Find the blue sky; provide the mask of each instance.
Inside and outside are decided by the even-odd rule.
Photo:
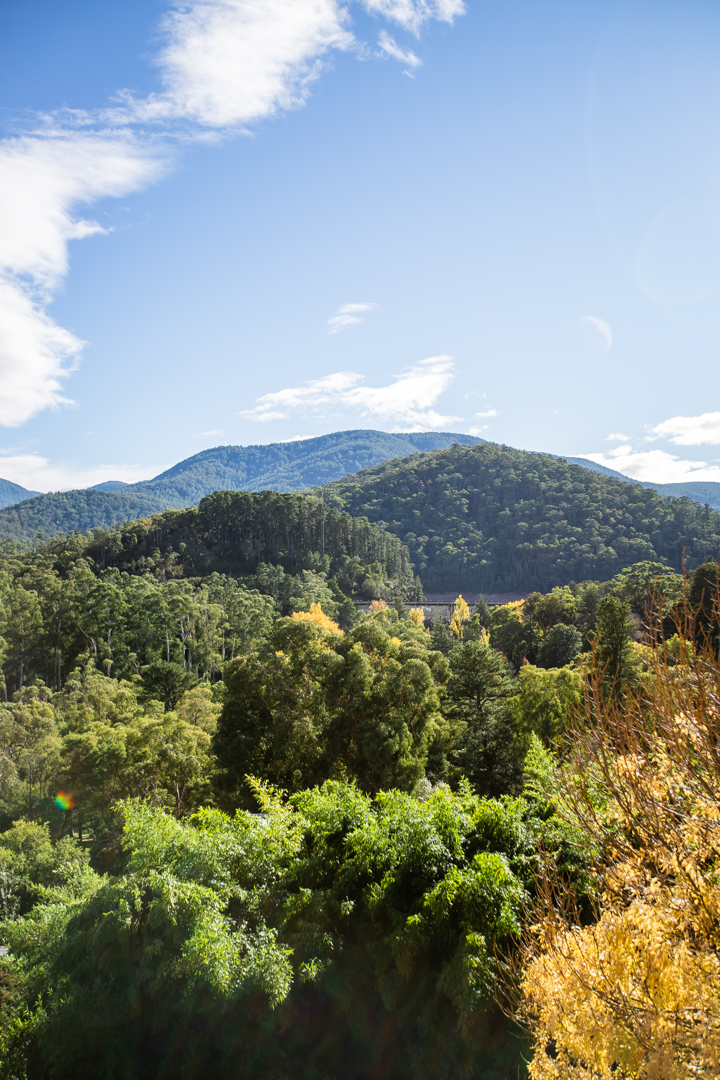
[[[181,6],[134,0],[2,0],[0,21],[0,476],[42,490],[145,477],[210,445],[277,441],[353,427],[465,431],[522,448],[591,457],[646,480],[720,479],[720,8],[710,2],[476,2],[464,0],[192,0]]]

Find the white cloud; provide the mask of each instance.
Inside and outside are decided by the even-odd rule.
[[[364,0],[364,5],[370,12],[379,14],[395,22],[417,35],[424,24],[432,20],[444,21],[451,24],[455,18],[465,13],[465,6],[462,0]]]
[[[606,441],[619,441],[625,443],[629,442],[629,437],[621,433],[611,433],[606,437]]]
[[[249,123],[305,103],[311,83],[320,74],[322,57],[332,49],[349,49],[356,41],[347,28],[348,11],[334,0],[196,0],[189,4],[175,6],[161,24],[167,41],[157,60],[165,87],[165,92],[131,104],[133,113],[141,120],[164,120],[182,118],[213,128],[227,128]]]
[[[60,388],[78,360],[84,343],[69,330],[56,325],[46,309],[68,270],[68,242],[107,231],[96,222],[79,217],[78,209],[101,198],[124,196],[159,178],[164,170],[168,146],[227,132],[302,105],[330,52],[361,47],[351,32],[349,7],[340,0],[191,0],[174,3],[161,25],[161,44],[156,57],[164,89],[141,100],[124,91],[114,106],[86,113],[66,109],[38,120],[36,132],[0,141],[0,425],[20,425],[43,409],[66,403]],[[462,0],[362,0],[367,9],[416,32],[431,19],[450,22],[464,11]],[[346,305],[330,322],[331,334],[361,320],[358,312],[372,306]],[[383,30],[380,48],[412,65],[419,62],[413,53],[403,51]],[[160,138],[136,127],[149,123],[159,125]],[[162,138],[165,154],[158,150]]]
[[[612,331],[608,323],[602,318],[595,316],[587,316],[582,319],[582,322],[585,322],[595,327],[604,339],[606,344],[606,352],[611,349],[613,342],[613,338]]]
[[[389,56],[413,68],[422,66],[422,60],[409,50],[403,50],[387,32],[383,30],[379,35],[378,44],[381,50]]]
[[[470,435],[477,436],[477,437],[481,436],[483,432],[487,430],[488,425],[484,425],[482,426],[472,426],[467,429],[467,433]]]
[[[193,438],[197,438],[216,437],[224,435],[224,429],[213,429],[206,431],[193,435]]]
[[[254,408],[240,413],[244,418],[259,421],[287,419],[294,410],[308,412],[330,407],[354,410],[363,418],[388,423],[405,425],[406,430],[422,430],[426,427],[439,428],[461,418],[438,414],[432,407],[453,379],[454,364],[450,356],[439,356],[425,359],[395,378],[395,382],[383,387],[362,387],[363,376],[353,372],[338,372],[298,387],[289,388],[259,397]]]
[[[29,489],[44,492],[84,488],[111,480],[120,480],[130,484],[153,476],[165,470],[168,466],[147,467],[125,464],[112,464],[86,469],[51,462],[49,458],[33,453],[25,454],[6,454],[0,456],[0,477]]]
[[[4,140],[0,145],[0,424],[13,427],[23,423],[43,409],[66,402],[61,393],[62,382],[72,370],[84,343],[69,331],[57,325],[47,313],[46,306],[68,269],[68,242],[104,231],[99,224],[76,216],[77,207],[102,197],[123,195],[137,189],[163,171],[161,158],[125,133],[108,134],[52,132]]]
[[[629,444],[613,449],[609,454],[593,453],[579,455],[600,464],[614,469],[634,479],[660,484],[688,481],[720,481],[720,466],[709,464],[703,461],[687,461],[661,450],[635,452]]]
[[[487,418],[494,417],[498,415],[498,409],[489,409],[484,411],[475,413],[475,418]]]
[[[377,303],[350,303],[340,307],[336,315],[328,319],[329,334],[334,334],[352,325],[362,323],[363,319],[360,314],[378,308]]]
[[[720,412],[712,412],[693,417],[677,416],[669,419],[651,429],[654,436],[668,438],[674,445],[683,445],[720,444]]]

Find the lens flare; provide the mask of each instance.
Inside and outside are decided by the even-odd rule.
[[[55,798],[55,803],[58,808],[64,811],[72,809],[75,805],[72,793],[63,791],[59,791]]]

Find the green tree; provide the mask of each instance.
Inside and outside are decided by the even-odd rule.
[[[621,692],[626,684],[632,679],[634,669],[630,639],[634,629],[630,616],[630,606],[629,601],[610,596],[601,601],[598,609],[596,647],[596,661],[605,692],[616,694]]]
[[[175,709],[185,693],[197,685],[198,679],[193,673],[177,663],[169,663],[159,660],[143,668],[141,674],[141,682],[144,693],[146,699],[163,702],[166,712]]]
[[[454,746],[450,755],[452,762],[470,781],[479,793],[497,795],[519,790],[527,739],[524,733],[518,729],[508,705],[509,700],[516,692],[516,682],[512,669],[503,656],[485,641],[469,641],[455,648],[450,657],[450,673],[444,711],[457,727]]]
[[[520,731],[534,733],[547,746],[554,746],[569,727],[569,722],[582,701],[583,695],[582,676],[577,670],[569,667],[560,667],[547,670],[527,664],[520,671],[517,681],[517,695],[512,701],[511,706]]]
[[[560,668],[572,662],[582,651],[582,636],[576,627],[557,622],[544,637],[537,654],[537,666],[544,668]]]
[[[414,642],[392,637],[375,618],[362,620],[346,635],[331,633],[306,620],[282,619],[273,630],[267,655],[241,657],[226,668],[225,699],[214,742],[223,773],[221,783],[230,798],[244,798],[245,776],[250,773],[292,789],[333,776],[353,777],[363,789],[375,791],[395,785],[411,788],[423,770],[432,723],[439,707],[438,688],[448,675],[443,657]]]

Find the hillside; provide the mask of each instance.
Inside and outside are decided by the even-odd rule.
[[[383,525],[406,544],[426,590],[460,589],[487,591],[495,589],[545,589],[574,580],[607,580],[622,568],[640,560],[660,560],[680,571],[684,554],[689,569],[720,549],[720,514],[686,498],[667,498],[643,486],[597,473],[554,457],[487,444],[474,447],[455,447],[380,465],[329,485],[317,492],[327,503]]]
[[[32,498],[40,493],[29,490],[8,480],[0,479],[0,509],[13,505]]]
[[[119,522],[148,516],[166,509],[181,509],[195,504],[216,490],[240,490],[254,492],[265,490],[288,492],[318,486],[391,458],[451,446],[454,442],[472,446],[484,441],[473,436],[443,432],[397,434],[368,430],[353,430],[292,442],[250,446],[222,446],[203,451],[177,464],[151,480],[129,485],[108,481],[95,488],[39,495],[22,504],[0,509],[0,538],[32,541],[40,534],[47,537],[69,532],[83,532],[93,528],[108,528]]]

